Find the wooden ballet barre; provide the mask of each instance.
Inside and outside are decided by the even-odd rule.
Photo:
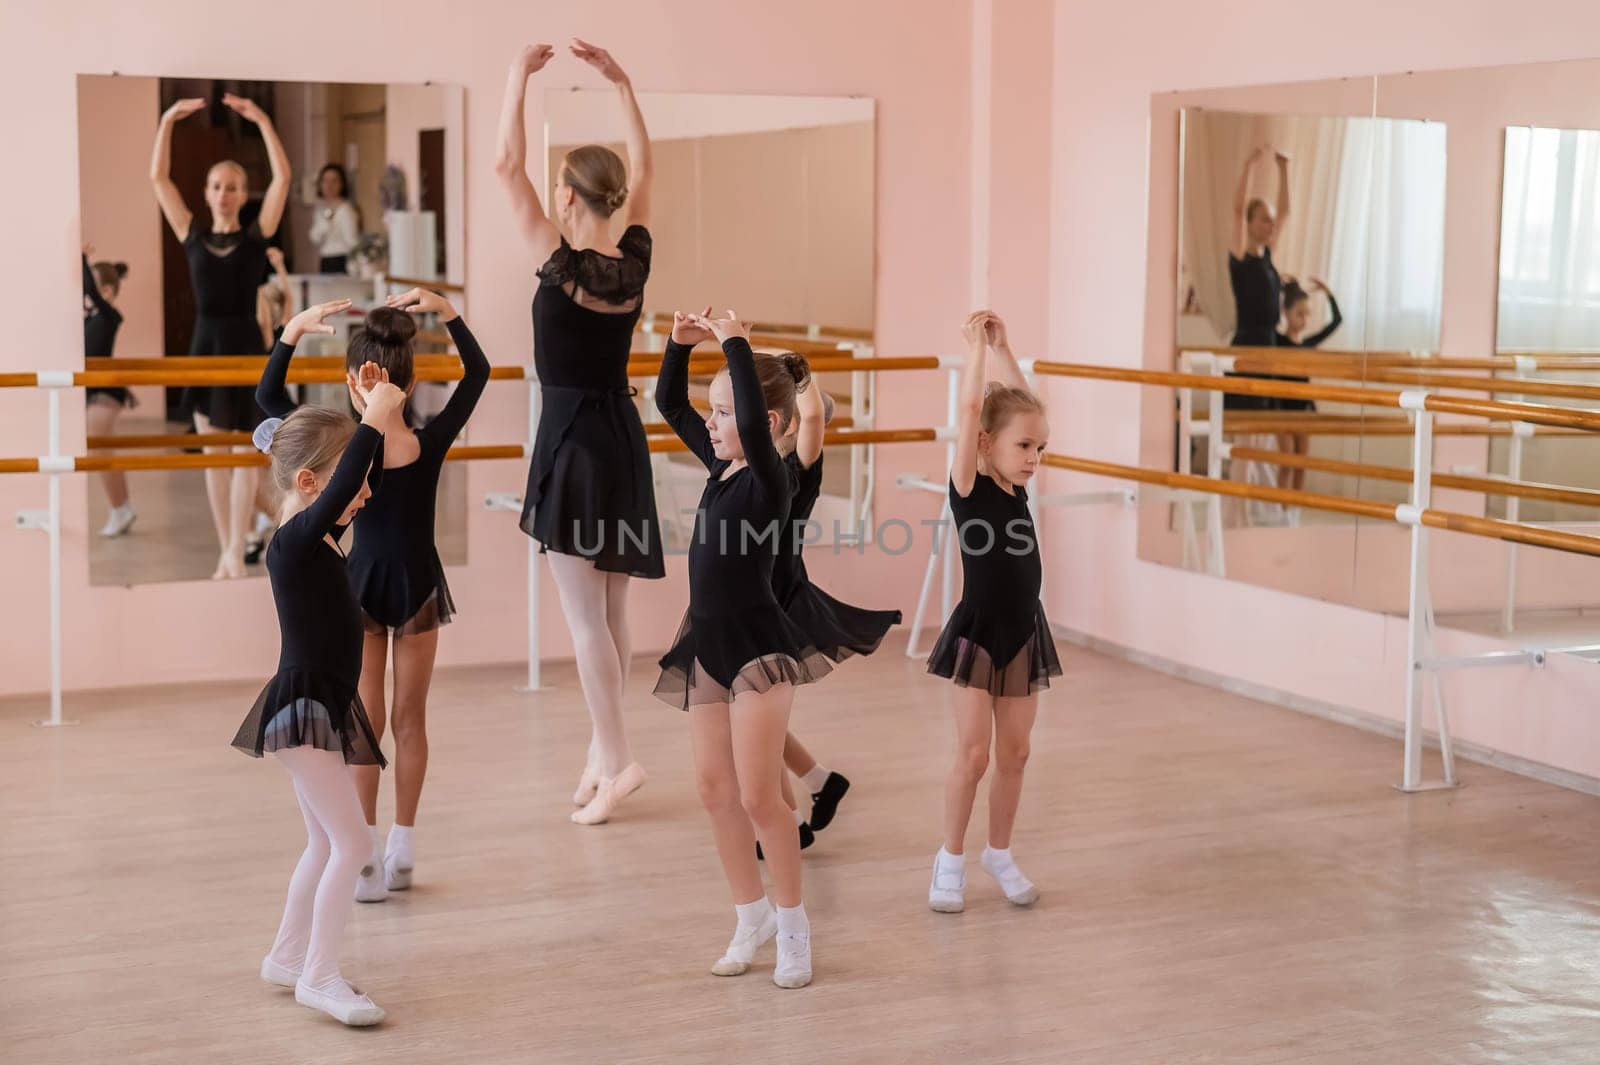
[[[1434,472],[1430,481],[1435,488],[1467,490],[1491,495],[1506,496],[1600,508],[1600,491],[1488,476],[1460,475]],[[1228,453],[1231,460],[1251,462],[1410,484],[1414,474],[1409,468],[1335,460],[1277,451],[1234,446]]]
[[[1196,389],[1226,393],[1315,400],[1404,408],[1401,391],[1318,385],[1243,377],[1227,377],[1077,364],[1038,360],[1031,367],[1036,374]],[[1600,412],[1533,404],[1507,402],[1421,393],[1413,397],[1423,410],[1494,419],[1600,430]]]
[[[754,321],[750,323],[752,333],[794,336],[816,340],[837,339],[871,341],[875,338],[875,330],[846,327],[835,327],[824,325],[802,325]],[[673,321],[673,314],[647,311],[642,314],[636,329],[643,332],[660,333],[669,332]]]
[[[0,387],[67,387],[218,386],[253,387],[260,381],[260,371],[241,369],[198,369],[187,371],[89,371],[61,374],[61,384],[51,380],[52,375],[32,373],[0,374]],[[346,373],[341,359],[340,366],[332,369],[314,369],[291,366],[287,375],[287,383],[346,383]],[[461,380],[464,375],[460,362],[455,359],[451,364],[437,367],[418,367],[414,379],[420,382]],[[495,366],[490,369],[490,380],[525,380],[529,371],[521,366]]]
[[[839,431],[830,430],[825,433],[824,442],[826,446],[878,443],[934,442],[939,439],[939,430],[928,429],[849,430]],[[649,452],[687,452],[687,445],[675,437],[656,436],[647,441]]]
[[[206,433],[145,434],[120,434],[86,437],[85,446],[89,450],[144,449],[248,446],[252,445],[251,433],[239,432],[212,432]]]
[[[1076,472],[1167,487],[1263,501],[1408,524],[1400,515],[1408,505],[1383,503],[1301,491],[1128,466],[1048,453],[1041,460],[1044,465]],[[1417,522],[1424,526],[1568,552],[1600,557],[1600,537],[1566,532],[1497,519],[1483,518],[1427,508],[1416,513]]]
[[[0,458],[0,473],[34,473],[172,470],[187,470],[221,468],[265,467],[270,465],[270,456],[257,451],[194,455],[136,455],[62,456],[57,469],[47,458]],[[462,461],[528,458],[527,445],[506,445],[453,446],[446,454],[447,461]]]
[[[1530,359],[1537,370],[1568,370],[1600,372],[1600,353],[1570,352],[1505,352],[1490,356],[1419,355],[1393,352],[1368,352],[1332,349],[1298,349],[1278,347],[1230,347],[1213,348],[1181,348],[1181,352],[1247,359],[1266,358],[1315,362],[1319,360],[1335,365],[1364,365],[1376,368],[1409,368],[1451,370],[1516,371]]]
[[[91,357],[84,360],[84,372],[196,370],[252,370],[259,375],[266,368],[267,356],[178,356],[156,357]],[[292,367],[316,369],[345,369],[347,356],[342,354],[296,355],[291,362]],[[414,367],[432,369],[447,368],[460,365],[460,356],[443,353],[419,353],[414,356]]]
[[[1428,371],[1311,364],[1291,359],[1241,357],[1236,359],[1233,368],[1235,373],[1292,373],[1315,378],[1367,381],[1499,394],[1517,394],[1581,400],[1600,400],[1600,386],[1569,382],[1489,377],[1473,377]]]
[[[1406,418],[1389,416],[1367,417],[1310,413],[1229,411],[1224,418],[1224,434],[1294,434],[1340,436],[1411,436],[1415,426]],[[1435,422],[1434,436],[1499,437],[1515,435],[1513,425],[1460,422]],[[1536,436],[1586,436],[1588,430],[1543,426],[1531,427]]]
[[[391,286],[405,288],[421,288],[443,293],[463,293],[467,291],[464,285],[433,279],[422,279],[392,275],[384,275],[382,279],[384,284]]]

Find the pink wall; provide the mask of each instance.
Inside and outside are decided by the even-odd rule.
[[[1600,31],[1600,7],[1571,1],[1535,0],[1511,10],[1486,0],[1395,5],[1358,0],[1317,25],[1315,48],[1283,47],[1280,6],[1263,0],[1238,0],[1221,15],[1210,5],[1160,0],[1132,7],[1057,3],[1052,221],[1051,350],[1125,367],[1143,364],[1146,284],[1146,173],[1151,95],[1176,89],[1301,80],[1383,71],[1565,59]],[[1059,511],[1049,524],[1048,605],[1057,624],[1212,672],[1392,718],[1399,717],[1405,671],[1404,620],[1138,561],[1135,510]],[[1600,776],[1600,747],[1594,743],[1592,664],[1566,660],[1537,673],[1513,670],[1453,677],[1445,683],[1460,737],[1507,753]],[[1127,385],[1056,382],[1052,388],[1057,448],[1067,453],[1137,464],[1140,454],[1140,395]],[[1493,345],[1489,321],[1464,322],[1446,324],[1447,343],[1455,350]],[[1493,646],[1492,642],[1450,633],[1445,642],[1451,654]],[[1104,480],[1052,475],[1050,489],[1104,487]],[[1453,248],[1446,269],[1446,286],[1456,285],[1461,262]],[[1493,301],[1493,272],[1476,284]],[[1151,290],[1170,308],[1166,292]]]
[[[949,351],[954,322],[965,308],[967,166],[960,133],[967,128],[968,5],[958,0],[864,4],[827,0],[799,7],[745,6],[731,19],[729,5],[708,0],[630,5],[626,19],[569,3],[491,1],[455,18],[417,0],[386,4],[381,21],[361,9],[291,0],[248,26],[216,20],[214,4],[172,0],[159,7],[87,0],[69,7],[24,5],[13,11],[8,31],[30,46],[0,66],[0,83],[8,97],[31,102],[17,123],[28,144],[30,165],[5,171],[5,202],[16,204],[7,233],[17,253],[0,265],[0,277],[22,313],[0,357],[0,369],[74,368],[82,357],[76,252],[79,240],[75,74],[107,72],[382,82],[431,80],[464,84],[467,93],[466,272],[474,328],[496,362],[526,362],[532,346],[528,308],[536,267],[512,233],[489,163],[505,69],[519,40],[597,39],[623,59],[641,90],[873,96],[879,102],[876,308],[882,350],[898,353]],[[267,675],[275,659],[278,634],[264,581],[91,588],[84,560],[87,481],[67,480],[65,491],[66,676],[69,688]],[[462,613],[441,644],[442,664],[516,660],[524,648],[525,539],[512,517],[470,507],[469,564],[450,575]],[[0,631],[0,694],[42,690],[46,683],[46,540],[12,528],[13,511],[46,506],[46,480],[17,474],[0,480],[0,581],[14,605]],[[920,558],[818,554],[812,568],[826,585],[880,588],[877,601],[914,606]],[[682,558],[669,560],[669,580],[638,585],[632,607],[637,649],[665,646],[687,601]],[[933,472],[943,461],[936,446],[901,446],[880,451],[878,508],[881,518],[932,516],[938,502],[892,488],[900,471]],[[45,403],[36,391],[0,390],[0,455],[37,454],[45,440]],[[488,442],[524,439],[527,405],[520,388],[496,385],[474,418],[474,439]],[[884,425],[926,425],[943,415],[942,387],[930,377],[882,391]],[[474,464],[468,498],[523,487],[524,463]],[[565,57],[542,76],[529,98],[531,139],[538,145],[542,88],[598,81]],[[555,598],[549,594],[541,610],[549,657],[571,653]],[[81,438],[81,414],[75,392],[66,404],[65,439]]]

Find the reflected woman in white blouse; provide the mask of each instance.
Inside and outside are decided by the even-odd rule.
[[[331,162],[323,167],[318,176],[318,200],[309,238],[317,245],[320,257],[319,272],[326,274],[343,274],[347,272],[348,256],[356,247],[360,237],[360,217],[349,197],[348,179],[343,166]]]

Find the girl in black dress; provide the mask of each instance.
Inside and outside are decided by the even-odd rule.
[[[267,242],[275,233],[283,215],[291,178],[289,160],[270,119],[254,102],[228,93],[222,102],[259,128],[271,163],[272,181],[262,199],[258,219],[246,228],[239,217],[248,197],[245,169],[236,162],[222,161],[210,168],[204,194],[211,214],[209,226],[197,225],[184,197],[169,176],[172,132],[175,123],[207,106],[204,99],[179,100],[162,115],[153,152],[151,180],[164,217],[186,252],[197,313],[190,355],[261,355],[266,353],[256,316],[257,289],[267,271]],[[213,579],[245,577],[245,542],[252,520],[259,470],[254,467],[206,470],[206,488],[221,551]],[[183,406],[192,413],[197,433],[252,430],[260,418],[251,387],[205,387],[186,388]],[[207,453],[226,452],[229,448],[206,448]]]
[[[576,40],[570,50],[616,86],[627,122],[628,166],[607,148],[591,145],[571,151],[558,170],[551,203],[561,228],[551,221],[527,175],[524,100],[527,80],[555,54],[551,45],[526,46],[511,67],[502,113],[496,169],[539,270],[533,306],[534,362],[541,389],[541,407],[520,526],[543,546],[573,639],[579,677],[594,727],[585,766],[574,799],[573,822],[592,826],[608,819],[621,801],[644,783],[645,773],[632,754],[623,723],[622,702],[631,656],[626,610],[630,578],[660,578],[665,575],[649,451],[625,371],[652,256],[649,223],[652,170],[649,137],[627,76],[606,51]]]
[[[414,865],[412,834],[427,765],[426,707],[441,626],[450,622],[455,607],[435,545],[435,514],[438,485],[446,455],[474,409],[489,378],[490,362],[451,304],[439,294],[419,288],[388,297],[387,305],[369,311],[363,328],[351,337],[347,354],[347,381],[353,406],[364,415],[365,400],[357,373],[371,365],[408,395],[415,384],[412,342],[416,329],[412,314],[434,314],[447,329],[461,356],[465,375],[442,410],[424,426],[412,427],[401,409],[380,426],[384,437],[377,463],[384,487],[356,521],[348,568],[366,629],[359,690],[379,740],[385,728],[386,669],[392,645],[394,664],[395,820],[385,849],[376,827],[379,769],[371,764],[353,769],[371,838],[372,859],[362,868],[355,898],[364,902],[384,901],[388,892],[411,887]],[[323,320],[350,307],[348,300],[324,304],[292,320],[277,343],[257,391],[258,402],[271,416],[284,417],[295,408],[284,385],[295,345],[305,332],[332,332]]]
[[[968,317],[963,331],[971,349],[963,378],[956,447],[949,496],[962,561],[963,593],[930,654],[928,671],[956,682],[957,757],[946,786],[945,841],[935,860],[928,904],[937,912],[961,912],[965,887],[964,841],[978,786],[987,769],[992,735],[995,766],[989,797],[989,841],[980,861],[1015,906],[1032,905],[1039,893],[1011,859],[1010,846],[1039,694],[1061,670],[1040,598],[1042,574],[1037,534],[1028,509],[1026,484],[1033,477],[1050,431],[1043,406],[1029,389],[1009,349],[1003,323],[989,311],[979,311]],[[985,389],[985,369],[994,371],[1000,382]],[[986,368],[986,350],[995,356]]]
[[[272,477],[284,495],[280,527],[267,549],[266,562],[283,643],[277,673],[266,685],[232,741],[235,747],[257,758],[270,751],[291,774],[309,839],[294,872],[277,938],[260,968],[263,981],[295,989],[296,1001],[357,1027],[381,1022],[385,1012],[343,978],[338,967],[338,945],[352,908],[351,893],[368,850],[368,834],[348,765],[383,765],[383,759],[357,690],[361,666],[361,610],[347,576],[339,537],[370,495],[369,478],[381,445],[381,427],[394,423],[406,395],[372,368],[361,381],[366,413],[358,426],[343,412],[308,406],[262,423],[255,432],[256,445],[272,457]]]
[[[1275,333],[1276,346],[1301,349],[1316,349],[1342,325],[1342,315],[1334,295],[1324,282],[1315,278],[1308,279],[1312,290],[1319,291],[1327,297],[1329,320],[1323,328],[1307,335],[1311,306],[1310,292],[1292,277],[1283,284],[1284,331]],[[1309,436],[1304,433],[1279,434],[1278,449],[1299,455],[1305,455],[1309,449]],[[1304,489],[1306,471],[1302,468],[1288,468],[1284,471],[1283,486],[1295,490]],[[1316,403],[1307,399],[1277,399],[1277,409],[1288,411],[1313,411]],[[1286,379],[1307,382],[1308,377],[1291,377]]]
[[[788,615],[835,664],[856,654],[867,655],[875,651],[890,628],[902,622],[900,610],[872,611],[838,601],[811,583],[803,558],[804,534],[822,489],[825,429],[832,416],[832,402],[816,381],[797,395],[797,417],[777,444],[795,485],[791,503],[789,532],[781,539],[773,573],[773,591]],[[799,837],[803,850],[814,840],[814,834],[827,828],[850,784],[848,779],[820,764],[792,732],[786,734],[783,752],[785,767],[803,783],[812,800],[808,814],[801,820]],[[782,778],[786,803],[796,807],[787,774]]]
[[[1282,281],[1271,255],[1290,211],[1289,158],[1285,153],[1273,151],[1278,170],[1278,194],[1276,211],[1262,198],[1250,198],[1249,193],[1255,171],[1270,147],[1258,147],[1247,159],[1238,184],[1233,206],[1236,223],[1236,238],[1228,257],[1229,274],[1237,318],[1232,346],[1274,347],[1281,311]],[[1224,395],[1224,409],[1259,410],[1279,409],[1275,398],[1228,394]],[[1267,377],[1272,376],[1243,374],[1239,376]]]
[[[86,357],[111,357],[123,316],[114,304],[128,270],[126,264],[101,261],[90,264],[91,247],[86,245],[82,259],[82,279],[84,303],[84,344]],[[86,388],[86,431],[91,437],[112,435],[118,415],[135,403],[128,389],[119,387]],[[131,502],[125,472],[107,469],[101,476],[110,509],[106,524],[100,531],[102,537],[118,537],[129,530],[137,517]]]
[[[729,977],[747,972],[757,949],[776,934],[779,947],[773,982],[786,989],[804,986],[811,981],[810,929],[802,902],[800,852],[794,821],[782,794],[782,749],[796,685],[814,682],[833,668],[812,637],[790,620],[771,587],[776,543],[787,529],[794,483],[774,443],[795,417],[795,393],[810,382],[803,358],[766,359],[760,370],[748,342],[749,327],[730,312],[724,320],[677,314],[658,380],[656,402],[661,414],[710,473],[698,509],[689,555],[690,604],[675,642],[662,658],[656,696],[688,712],[697,781],[736,906],[736,934],[711,972]],[[721,342],[728,366],[712,380],[709,415],[702,417],[688,401],[688,362],[692,346],[713,336]],[[768,901],[753,849],[758,836],[772,872],[777,911]]]

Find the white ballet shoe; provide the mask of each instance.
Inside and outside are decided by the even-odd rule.
[[[341,987],[333,991],[320,991],[309,987],[301,981],[295,984],[295,998],[299,1004],[324,1012],[348,1026],[361,1027],[376,1025],[385,1019],[386,1013],[358,989],[340,980]]]
[[[1009,902],[1013,905],[1020,907],[1030,906],[1038,900],[1040,894],[1036,886],[1024,876],[1014,861],[1002,862],[993,859],[991,850],[987,848],[980,861],[981,866],[996,880]]]
[[[935,859],[928,897],[930,909],[936,912],[949,913],[961,913],[964,909],[965,871],[963,865],[952,868],[940,862],[946,853],[942,850]]]
[[[579,807],[585,806],[595,799],[601,780],[601,776],[597,763],[589,762],[585,766],[578,785],[572,797],[573,805]]]
[[[778,956],[772,980],[779,988],[796,989],[807,986],[812,980],[812,963],[809,932],[801,933],[781,933],[777,935]]]
[[[775,911],[769,910],[761,924],[748,926],[742,925],[738,926],[723,956],[713,966],[710,972],[714,975],[728,977],[742,975],[750,969],[757,951],[777,934],[777,920]]]
[[[110,509],[106,523],[99,532],[100,537],[111,538],[119,537],[128,531],[135,522],[137,515],[130,502]]]
[[[282,988],[291,989],[296,988],[301,972],[297,969],[292,969],[275,961],[269,956],[263,959],[260,970],[261,979],[265,982]]]
[[[373,855],[361,869],[355,891],[355,900],[364,903],[378,903],[386,900],[388,893],[384,863]]]
[[[646,774],[638,762],[631,764],[613,779],[602,778],[594,799],[581,809],[573,812],[570,818],[574,823],[584,825],[598,825],[607,821],[623,799],[637,790],[645,783]]]

